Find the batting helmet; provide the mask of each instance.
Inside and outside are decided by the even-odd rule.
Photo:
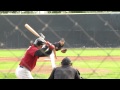
[[[34,42],[33,44],[37,46],[44,45],[44,43],[45,42],[41,41],[38,37]]]

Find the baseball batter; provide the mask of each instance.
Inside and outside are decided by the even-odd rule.
[[[24,56],[19,64],[19,66],[17,68],[15,73],[18,79],[33,79],[32,75],[31,74],[32,69],[33,70],[36,65],[37,59],[40,57],[48,56],[53,52],[51,51],[55,49],[54,45],[49,42],[46,42],[46,43],[42,41],[38,38],[37,38],[31,47],[30,45],[29,47],[26,51],[25,55]],[[47,48],[45,47],[42,48],[42,47],[44,44],[48,47]]]

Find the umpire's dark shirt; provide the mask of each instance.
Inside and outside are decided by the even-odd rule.
[[[47,79],[80,79],[80,75],[79,71],[68,65],[64,66],[54,68],[52,72],[51,73],[50,77]]]

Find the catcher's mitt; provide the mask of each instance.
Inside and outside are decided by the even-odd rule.
[[[65,48],[63,49],[61,49],[61,51],[62,53],[66,53],[67,49]]]

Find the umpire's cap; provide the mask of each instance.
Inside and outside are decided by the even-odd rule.
[[[72,64],[70,59],[67,57],[66,57],[62,60],[61,64],[64,65],[68,65]]]
[[[38,46],[43,45],[44,45],[44,43],[41,39],[40,41],[40,38],[38,38],[34,41],[34,45]]]

